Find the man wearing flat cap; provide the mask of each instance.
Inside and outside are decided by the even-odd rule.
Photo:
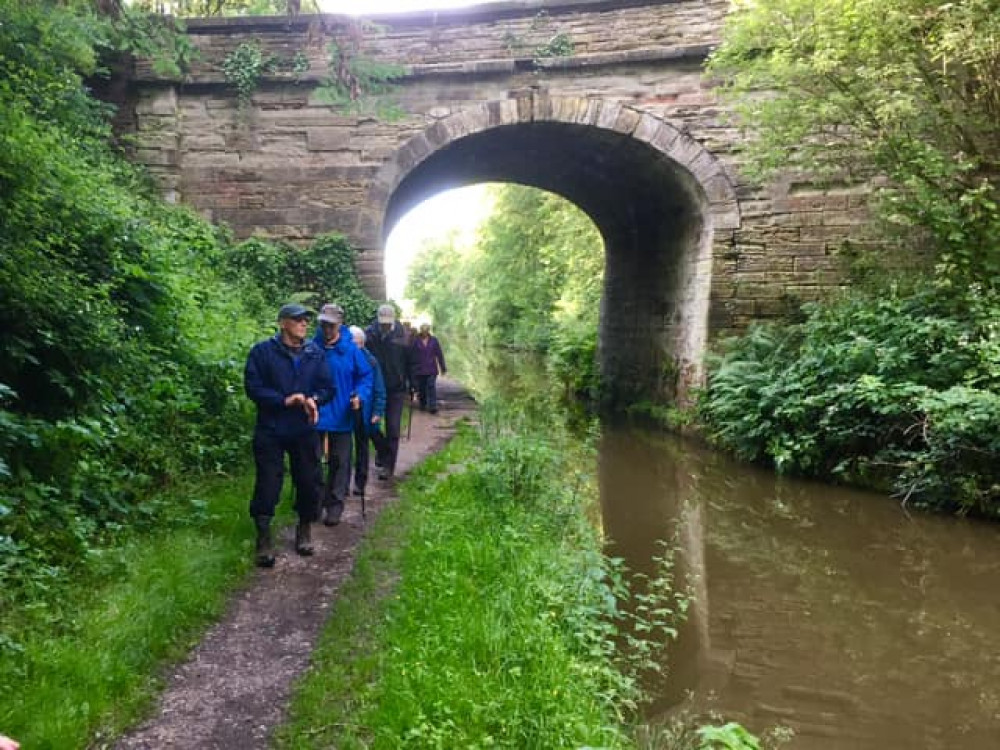
[[[280,495],[284,477],[284,454],[288,454],[295,494],[298,523],[296,530],[296,551],[301,555],[312,555],[311,524],[317,520],[319,505],[318,487],[315,481],[318,469],[318,434],[314,429],[321,407],[333,398],[334,386],[323,351],[305,337],[312,313],[300,304],[287,304],[278,313],[279,332],[273,337],[258,343],[250,350],[245,369],[245,391],[258,408],[253,440],[253,449],[256,466],[255,486],[249,510],[257,530],[256,563],[262,567],[273,567],[275,560],[271,536],[271,524]]]
[[[385,303],[378,308],[376,319],[365,332],[368,349],[375,357],[383,375],[386,393],[385,434],[377,433],[372,437],[377,453],[376,464],[379,468],[377,476],[381,480],[387,480],[394,475],[398,454],[403,408],[410,388],[411,364],[409,340],[403,327],[396,318],[396,310],[391,304]]]

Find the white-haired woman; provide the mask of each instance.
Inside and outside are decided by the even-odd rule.
[[[369,404],[362,402],[361,409],[357,414],[354,432],[354,495],[364,496],[367,483],[369,462],[369,441],[374,433],[378,433],[385,418],[386,394],[384,379],[378,362],[372,353],[365,348],[366,336],[364,330],[357,326],[351,326],[349,329],[355,345],[359,348],[372,368],[373,377],[372,397]]]

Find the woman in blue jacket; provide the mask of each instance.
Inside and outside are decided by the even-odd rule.
[[[323,351],[336,389],[334,397],[320,409],[316,428],[319,432],[322,449],[327,459],[327,470],[322,499],[324,525],[331,526],[339,523],[350,481],[352,444],[355,419],[354,412],[360,410],[361,404],[372,399],[372,370],[365,357],[354,343],[347,326],[343,325],[344,311],[338,304],[326,304],[321,310],[318,320],[320,325],[314,339]]]

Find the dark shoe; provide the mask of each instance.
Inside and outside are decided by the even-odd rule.
[[[254,518],[257,533],[255,549],[255,562],[258,567],[271,568],[275,565],[275,557],[273,551],[270,524],[271,526],[271,517],[260,516]]]
[[[297,553],[301,556],[312,556],[314,553],[314,548],[311,541],[311,523],[307,522],[300,522],[296,528],[296,535],[295,548]]]
[[[391,475],[386,469],[380,468],[377,474],[377,478],[382,481],[385,481],[389,479]]]
[[[429,409],[430,414],[432,414],[433,415],[438,413],[438,408],[436,407]]]
[[[341,513],[331,508],[323,510],[323,520],[322,522],[324,526],[331,527],[338,525],[340,523]]]
[[[354,488],[353,493],[353,495],[362,497],[366,494],[365,493],[364,489],[356,488]]]

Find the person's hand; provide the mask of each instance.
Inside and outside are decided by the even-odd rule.
[[[357,395],[353,395],[350,400],[351,409],[356,411],[361,408],[361,400]]]
[[[318,422],[319,410],[315,400],[311,398],[303,398],[302,404],[306,414],[309,424],[314,425]]]
[[[296,393],[290,395],[286,397],[284,403],[287,408],[290,408],[298,405],[302,405],[305,400],[304,394],[300,393]]]
[[[372,416],[371,420],[371,424],[375,425],[379,424],[381,420],[380,416],[376,414]]]
[[[19,743],[8,737],[0,735],[0,750],[19,750],[20,748]]]

